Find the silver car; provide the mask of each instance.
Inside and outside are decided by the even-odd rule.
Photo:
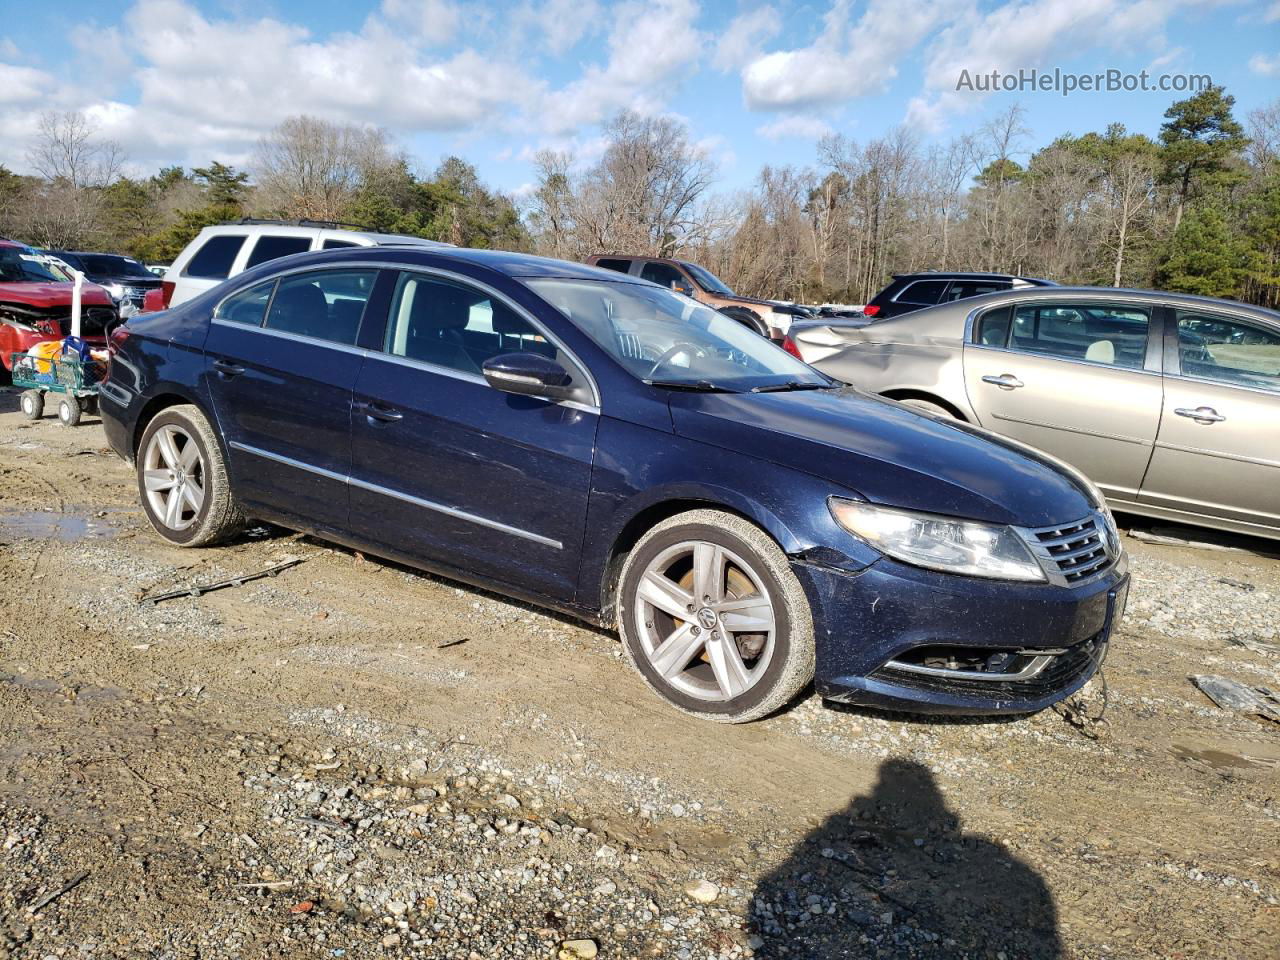
[[[967,421],[1041,449],[1078,467],[1099,485],[1115,510],[1280,539],[1280,313],[1234,302],[1177,294],[1097,288],[1048,287],[999,293],[933,307],[859,328],[833,323],[797,325],[786,345],[823,372],[864,389],[939,415]]]

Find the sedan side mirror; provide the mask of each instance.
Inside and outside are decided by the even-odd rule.
[[[484,376],[489,385],[502,392],[560,400],[570,399],[573,393],[571,376],[559,363],[538,353],[526,352],[514,352],[495,356],[485,361],[482,368]]]

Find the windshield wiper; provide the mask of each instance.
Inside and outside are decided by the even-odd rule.
[[[830,383],[799,381],[788,381],[783,383],[757,386],[751,388],[750,392],[755,393],[777,392],[797,390],[827,389],[834,385]]]
[[[668,389],[701,392],[720,392],[733,393],[740,392],[723,385],[717,384],[707,380],[686,381],[678,380],[646,379],[642,381],[647,385]]]

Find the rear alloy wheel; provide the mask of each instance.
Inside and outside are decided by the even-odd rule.
[[[808,602],[780,547],[761,530],[737,515],[710,510],[696,510],[666,520],[644,536],[629,555],[621,576],[618,616],[625,651],[630,661],[656,693],[685,712],[722,722],[745,722],[763,717],[787,703],[813,678],[815,640]]]
[[[21,411],[27,420],[38,420],[44,415],[44,394],[38,390],[26,390],[21,394],[20,401]]]
[[[153,526],[167,541],[181,546],[204,546],[224,539],[243,526],[243,518],[231,493],[221,450],[206,417],[193,405],[181,405],[165,409],[148,424],[141,441],[137,461],[138,483],[144,510]]]

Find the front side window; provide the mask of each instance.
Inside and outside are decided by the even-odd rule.
[[[1150,312],[1148,308],[1124,304],[1039,302],[1018,305],[1014,312],[1009,347],[1016,351],[1140,370],[1145,362]]]
[[[1280,333],[1260,326],[1201,312],[1178,309],[1176,314],[1182,374],[1233,385],[1239,385],[1280,392]]]
[[[679,294],[637,283],[549,278],[524,281],[533,291],[564,314],[582,331],[638,379],[668,385],[745,390],[793,384],[825,388],[832,381],[726,315]]]
[[[184,276],[196,278],[222,280],[229,276],[232,266],[244,243],[246,236],[242,234],[219,234],[209,238],[192,257],[183,272]]]
[[[482,375],[483,364],[492,357],[514,352],[538,352],[550,358],[557,358],[557,349],[531,323],[505,303],[480,290],[448,279],[420,274],[402,273],[392,303],[385,349],[390,354],[474,375]]]
[[[631,261],[625,259],[609,258],[602,258],[596,261],[595,266],[623,273],[628,273],[631,265]]]
[[[940,280],[913,281],[894,298],[895,302],[924,306],[940,303],[950,281]]]
[[[673,288],[673,284],[679,287],[688,287],[688,282],[680,271],[668,264],[653,262],[644,263],[641,274],[641,278],[658,284],[664,287]]]
[[[246,269],[277,258],[308,251],[311,245],[311,238],[303,236],[284,236],[263,234],[258,237],[246,264]]]
[[[334,270],[309,272],[281,278],[266,317],[266,328],[277,331],[348,345],[355,345],[363,311],[372,291],[377,273],[373,270]]]
[[[217,308],[214,315],[215,319],[253,326],[261,326],[266,313],[266,309],[277,281],[273,279],[237,292],[224,300]]]

